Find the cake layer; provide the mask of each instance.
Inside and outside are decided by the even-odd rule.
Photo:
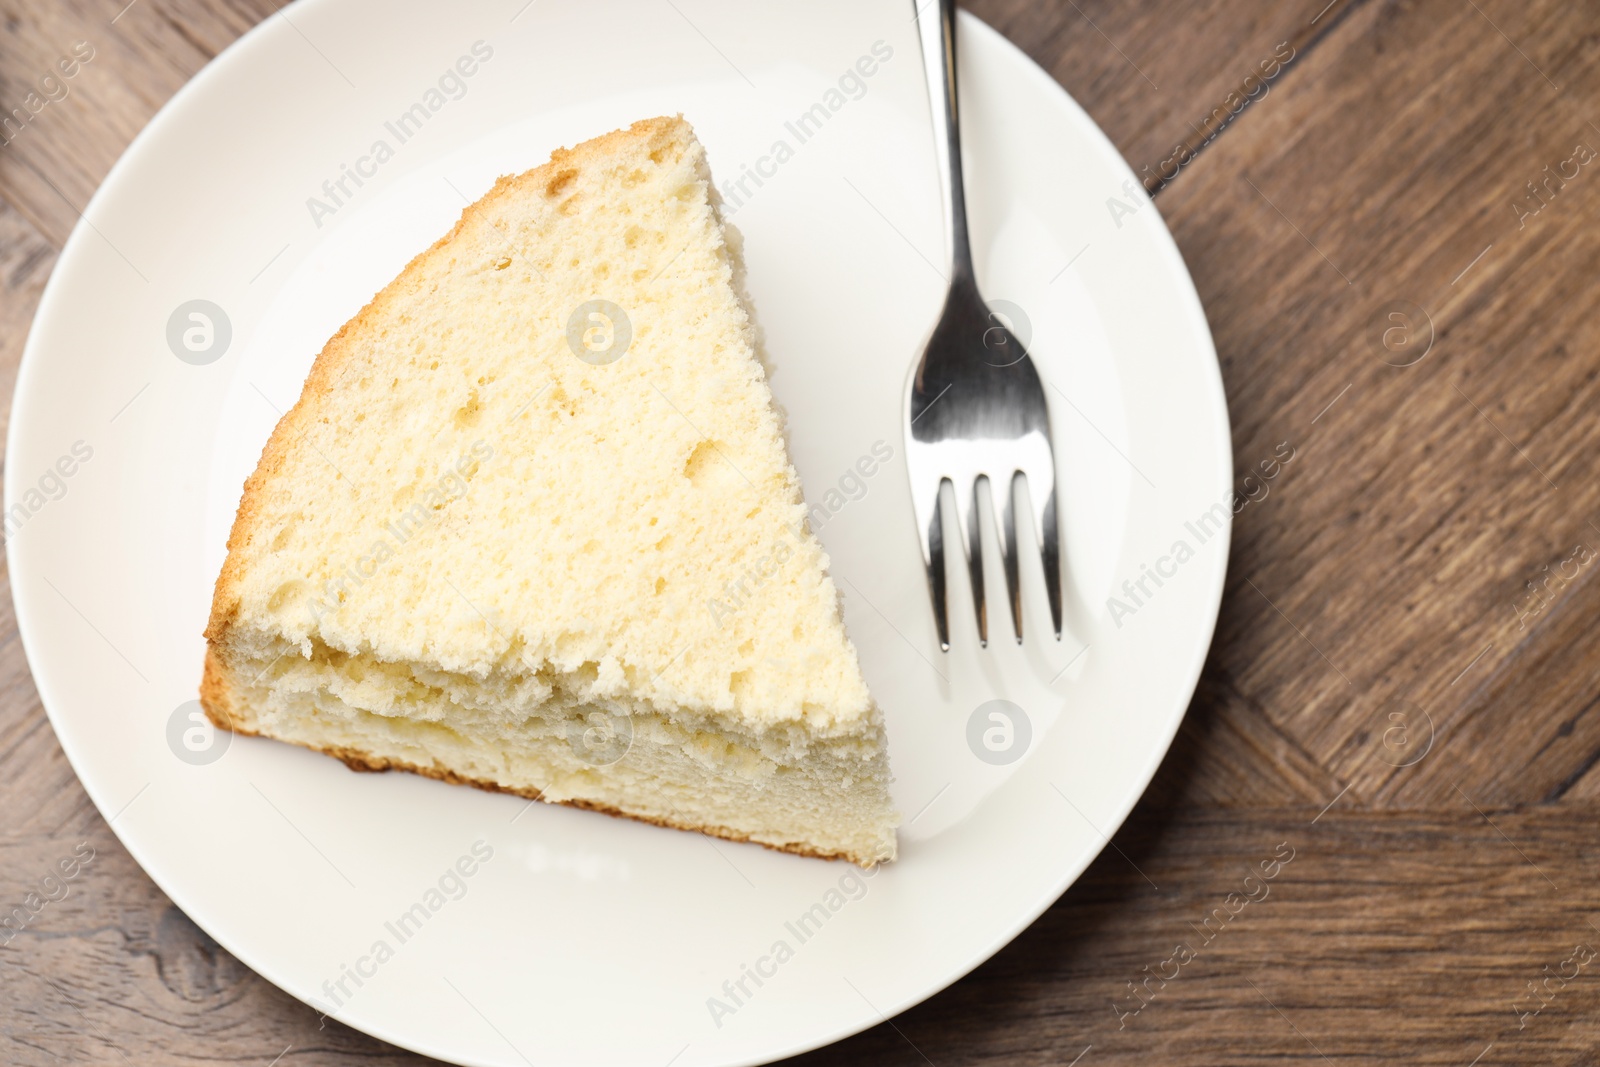
[[[746,724],[663,714],[636,701],[595,698],[583,677],[469,679],[422,667],[333,654],[324,648],[305,659],[291,654],[247,659],[231,670],[215,657],[208,658],[203,694],[213,720],[240,733],[268,736],[335,755],[355,770],[407,770],[441,779],[609,813],[822,858],[844,858],[866,866],[895,858],[895,840],[881,736],[849,732],[828,739],[781,727],[752,729]],[[529,692],[543,695],[529,705],[507,702]],[[506,710],[532,706],[531,714]]]

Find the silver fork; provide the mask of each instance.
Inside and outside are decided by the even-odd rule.
[[[954,0],[938,0],[937,26],[928,23],[928,11],[918,16],[936,126],[942,112],[946,132],[942,143],[936,135],[936,152],[948,173],[944,204],[949,233],[950,287],[940,316],[928,338],[908,386],[905,408],[907,457],[914,508],[941,649],[950,649],[941,496],[943,483],[951,482],[961,543],[969,571],[980,641],[986,647],[988,636],[978,499],[985,483],[1000,522],[1001,550],[1012,619],[1019,645],[1023,635],[1016,521],[1016,478],[1022,478],[1029,494],[1056,640],[1062,637],[1062,610],[1055,474],[1047,403],[1040,377],[1022,343],[988,306],[977,288],[967,230],[957,110]]]

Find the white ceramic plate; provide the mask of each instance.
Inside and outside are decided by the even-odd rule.
[[[1051,385],[1070,591],[1068,637],[978,649],[965,586],[956,575],[953,653],[938,652],[910,516],[899,415],[906,370],[941,298],[938,189],[916,32],[907,2],[747,5],[730,0],[451,3],[304,0],[262,24],[194,79],[151,123],[109,175],[65,249],[38,313],[19,378],[5,470],[11,580],[35,681],[71,762],[124,843],[166,893],[221,944],[283,989],[382,1039],[459,1063],[752,1065],[851,1035],[935,993],[990,956],[1056,900],[1124,819],[1162,758],[1192,693],[1213,629],[1227,557],[1227,526],[1202,541],[1194,524],[1231,490],[1230,429],[1204,314],[1168,232],[1112,146],[1062,90],[1013,47],[971,17],[960,24],[969,201],[982,285],[1010,314]],[[888,716],[903,858],[869,878],[852,869],[397,774],[359,776],[321,755],[266,741],[186,736],[202,658],[201,629],[241,484],[324,340],[500,174],[540,164],[553,149],[654,114],[682,111],[697,127],[745,241],[750,284],[807,497],[833,511],[822,529],[869,682]],[[1037,558],[1027,557],[1031,633],[1045,631]],[[1133,602],[1120,590],[1149,564],[1168,575]],[[894,453],[870,478],[851,473],[880,441]],[[396,920],[420,903],[428,920],[402,942]],[[1015,704],[1009,732],[981,706],[998,698]],[[212,332],[187,316],[193,300],[209,301]],[[336,201],[322,186],[360,169]],[[416,114],[404,143],[388,124]],[[1111,617],[1113,593],[1135,610]]]

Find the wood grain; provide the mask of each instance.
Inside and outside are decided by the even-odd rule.
[[[1322,1061],[1452,1064],[1591,1062],[1600,1043],[1600,988],[1587,972],[1538,1001],[1527,990],[1600,935],[1593,886],[1600,875],[1600,578],[1567,562],[1578,545],[1600,553],[1599,390],[1600,171],[1556,184],[1532,214],[1527,187],[1581,143],[1600,151],[1600,8],[1543,0],[1338,0],[1334,3],[976,0],[972,6],[1070,89],[1140,172],[1183,151],[1157,198],[1197,281],[1222,361],[1240,476],[1285,440],[1298,454],[1269,494],[1240,513],[1217,638],[1186,723],[1148,794],[1110,848],[1036,925],[953,989],[873,1030],[802,1059],[880,1064]],[[419,1059],[317,1017],[227,956],[175,908],[123,852],[68,768],[33,691],[7,596],[0,619],[0,895],[9,908],[81,845],[95,857],[0,955],[0,1059],[16,1064],[173,1062],[412,1063]],[[238,34],[274,11],[266,0],[139,0],[133,7],[80,0],[0,0],[0,102],[7,107],[75,41],[92,41],[96,56],[0,158],[0,393],[10,395],[25,332],[57,252],[107,168],[163,101]],[[1280,846],[1294,851],[1269,890],[1207,939],[1201,926]],[[1399,301],[1424,310],[1432,347],[1386,347],[1387,312]],[[1282,42],[1295,52],[1247,107],[1225,104]],[[1169,980],[1172,957],[1179,943],[1194,951]],[[1527,583],[1570,573],[1533,598]]]

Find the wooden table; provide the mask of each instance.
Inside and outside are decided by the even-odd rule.
[[[1025,934],[954,988],[866,1033],[804,1059],[832,1063],[1214,1064],[1288,1060],[1448,1064],[1592,1062],[1600,1042],[1600,907],[1600,710],[1600,584],[1591,565],[1600,549],[1600,352],[1600,167],[1584,164],[1600,147],[1600,6],[1543,0],[1025,0],[975,0],[973,8],[1062,81],[1152,184],[1200,289],[1222,359],[1240,478],[1284,441],[1298,457],[1239,518],[1216,644],[1184,727],[1146,799],[1087,874]],[[417,1058],[318,1017],[224,953],[159,892],[116,842],[68,767],[33,689],[7,598],[0,598],[0,901],[9,909],[83,842],[94,850],[67,895],[0,951],[0,1060],[10,1063],[413,1063]],[[38,0],[0,0],[0,101],[8,111],[80,39],[94,56],[0,157],[0,392],[10,393],[28,324],[60,247],[107,169],[156,108],[223,47],[276,7],[264,0]],[[1245,883],[1249,868],[1293,850],[1265,897]]]

